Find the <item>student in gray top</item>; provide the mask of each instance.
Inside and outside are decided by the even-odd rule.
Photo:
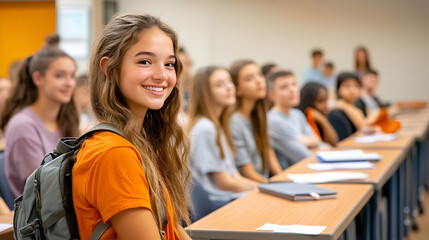
[[[268,86],[269,90],[268,97],[273,102],[274,106],[267,114],[269,130],[269,134],[271,138],[273,147],[276,153],[278,160],[284,169],[295,163],[311,155],[311,151],[308,149],[318,147],[320,143],[320,138],[316,136],[307,121],[303,113],[300,110],[293,108],[299,104],[299,92],[294,75],[290,72],[286,71],[280,71],[271,75],[268,79]]]
[[[207,191],[211,200],[216,201],[229,201],[239,197],[256,187],[257,183],[241,176],[236,169],[234,161],[234,149],[229,129],[230,115],[230,109],[235,103],[235,88],[231,80],[230,74],[226,69],[218,67],[210,66],[199,70],[196,74],[191,94],[191,100],[189,108],[189,128],[191,131],[191,145],[189,165],[194,179]]]
[[[279,173],[282,169],[270,145],[267,125],[265,96],[266,98],[266,81],[262,74],[260,67],[254,62],[250,60],[240,60],[233,63],[230,68],[232,79],[236,88],[236,93],[237,99],[236,108],[231,120],[231,133],[236,150],[236,164],[243,176],[261,183],[267,183],[270,175]]]

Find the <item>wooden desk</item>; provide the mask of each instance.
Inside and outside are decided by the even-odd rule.
[[[254,239],[275,240],[280,239],[299,240],[332,240],[337,239],[370,199],[373,193],[372,185],[368,184],[317,184],[319,186],[331,189],[337,191],[338,198],[325,200],[301,202],[294,202],[262,193],[257,190],[253,191],[243,198],[238,199],[227,205],[219,209],[193,224],[187,230],[192,239],[243,239],[250,240]],[[307,225],[328,226],[320,235],[315,236],[287,233],[277,233],[255,230],[266,223],[286,225],[298,224]]]
[[[402,125],[400,131],[399,129],[398,134],[405,135],[415,136],[417,141],[419,141],[421,142],[425,140],[429,134],[429,126],[419,125],[414,125],[408,124],[406,125]]]
[[[368,174],[368,179],[364,181],[344,182],[342,183],[369,183],[374,185],[375,190],[381,189],[384,185],[391,177],[399,167],[404,160],[406,156],[406,152],[400,149],[388,149],[384,150],[367,150],[364,152],[374,152],[380,154],[383,158],[377,162],[373,162],[376,168],[370,169],[348,170],[337,170],[340,171],[355,171],[362,172]],[[287,176],[287,174],[306,173],[316,173],[319,171],[312,170],[306,166],[310,163],[319,163],[315,156],[311,156],[293,165],[270,179],[272,181],[291,181]]]
[[[403,115],[398,117],[395,119],[401,122],[401,128],[398,132],[399,134],[412,135],[416,136],[418,142],[419,141],[424,141],[427,137],[429,133],[429,116],[422,116],[416,115],[418,116],[410,115]]]
[[[351,136],[338,143],[337,146],[339,148],[343,148],[366,149],[401,149],[404,151],[408,152],[415,142],[415,137],[414,135],[404,134],[398,134],[398,136],[395,140],[391,141],[378,142],[372,143],[357,143],[355,142],[356,134],[355,134]]]
[[[422,141],[428,136],[429,128],[429,108],[422,108],[418,109],[406,109],[398,113],[394,118],[395,119],[401,122],[401,128],[399,132],[407,134],[412,134],[416,135],[418,141]]]
[[[0,232],[0,240],[12,240],[14,239],[13,234],[13,228],[11,228]],[[11,212],[0,216],[0,223],[6,223],[13,224],[13,216],[14,212]]]

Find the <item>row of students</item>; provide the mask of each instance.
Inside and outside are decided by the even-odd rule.
[[[275,106],[266,114],[264,99],[267,93],[264,79],[258,66],[253,61],[237,61],[230,67],[231,77],[225,69],[212,67],[200,70],[196,75],[193,93],[191,97],[190,127],[192,131],[190,167],[197,181],[203,185],[213,200],[231,200],[254,187],[249,180],[260,182],[266,182],[269,176],[311,155],[311,149],[319,147],[322,142],[335,146],[339,138],[343,139],[345,134],[349,135],[358,130],[373,128],[371,124],[376,120],[364,116],[362,112],[353,104],[360,95],[360,82],[356,74],[350,73],[343,73],[339,75],[337,85],[337,94],[339,99],[335,110],[330,113],[327,106],[328,94],[326,87],[318,83],[310,82],[301,89],[301,102],[300,93],[295,78],[291,72],[279,71],[272,74],[268,77],[268,97]],[[342,132],[331,118],[337,111],[341,112],[350,123],[353,131]],[[228,109],[235,104],[236,108],[229,124]],[[235,96],[230,77],[235,85]],[[263,148],[264,136],[268,140]],[[220,197],[221,194],[229,196],[224,198]],[[235,148],[235,164],[233,153]],[[200,113],[195,114],[198,108]],[[276,154],[272,151],[271,144]]]
[[[336,82],[333,71],[334,71],[334,64],[331,62],[324,62],[323,60],[324,54],[322,50],[318,49],[314,49],[311,53],[311,66],[307,68],[303,71],[302,78],[302,82],[305,84],[309,82],[316,82],[321,84],[327,87],[328,89],[335,88],[335,82]],[[360,79],[368,72],[374,72],[371,63],[369,56],[368,50],[363,46],[358,46],[355,51],[354,62],[355,68],[355,72]]]
[[[181,103],[180,89],[177,82],[183,69],[179,59],[177,34],[158,19],[148,15],[126,15],[112,19],[99,37],[91,55],[90,72],[90,89],[92,109],[98,121],[112,124],[123,131],[125,138],[109,132],[96,133],[84,143],[77,156],[77,160],[73,170],[73,199],[81,237],[87,239],[101,220],[112,225],[105,233],[105,239],[159,239],[162,231],[166,239],[188,239],[181,225],[182,220],[189,223],[189,199],[188,195],[190,174],[201,183],[209,194],[210,199],[229,201],[256,187],[257,183],[266,181],[269,176],[311,154],[309,149],[319,146],[322,136],[318,137],[307,121],[309,109],[306,110],[307,117],[295,107],[299,104],[299,90],[292,72],[279,71],[269,75],[267,85],[260,68],[253,61],[239,61],[233,64],[229,71],[221,67],[209,67],[201,69],[195,76],[189,108],[189,129],[191,136],[190,148],[184,131],[177,120]],[[6,157],[11,159],[22,154],[16,148],[35,151],[24,158],[39,159],[55,147],[42,145],[55,143],[60,136],[77,136],[78,120],[71,94],[75,86],[74,74],[77,69],[73,59],[58,49],[45,48],[25,60],[19,76],[19,83],[2,114],[1,126],[6,129]],[[345,112],[351,102],[349,83],[355,78],[348,76],[337,84],[337,88],[344,102],[341,106]],[[19,193],[23,183],[22,174],[17,177],[11,176],[23,170],[9,169],[9,179],[21,178],[13,188],[15,193]],[[268,97],[274,105],[267,115],[264,99],[269,88]],[[319,127],[322,133],[329,132],[319,120]],[[6,167],[15,167],[22,165],[15,162]],[[235,108],[231,119],[230,112]]]

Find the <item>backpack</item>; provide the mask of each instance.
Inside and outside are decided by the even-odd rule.
[[[36,170],[27,178],[23,194],[15,200],[15,212],[13,222],[14,234],[15,240],[31,240],[58,239],[79,240],[79,235],[77,221],[73,205],[72,192],[72,169],[76,161],[76,154],[85,140],[89,138],[95,133],[101,131],[107,131],[115,133],[123,137],[122,132],[109,124],[103,123],[96,126],[92,129],[78,138],[60,138],[55,149],[52,153],[45,155],[40,167]],[[98,240],[111,225],[100,221],[91,236],[89,240]]]

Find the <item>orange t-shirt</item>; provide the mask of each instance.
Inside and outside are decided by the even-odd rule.
[[[77,161],[72,170],[72,181],[73,201],[78,223],[79,233],[82,240],[89,239],[96,226],[102,220],[109,224],[111,217],[123,210],[142,207],[151,210],[149,188],[141,162],[141,156],[135,147],[127,140],[116,134],[108,132],[101,132],[95,134],[90,138],[84,142],[77,156]],[[164,236],[166,240],[174,240],[179,239],[177,231],[175,228],[173,207],[168,197],[166,203],[167,217],[168,223],[165,227],[165,235]],[[116,240],[118,238],[112,226],[104,234],[101,239],[104,240]]]
[[[318,127],[317,126],[317,125],[313,116],[313,109],[311,108],[307,108],[307,120],[310,126],[311,126],[317,136],[318,135],[322,140],[322,137]]]

